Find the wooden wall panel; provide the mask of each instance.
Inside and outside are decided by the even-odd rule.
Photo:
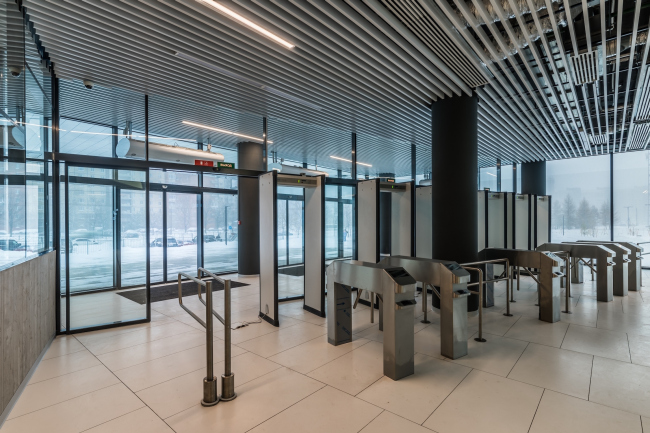
[[[55,324],[56,307],[55,302],[55,276],[56,252],[50,252],[0,272],[0,413],[2,413],[18,389],[43,350],[49,343],[56,333]]]

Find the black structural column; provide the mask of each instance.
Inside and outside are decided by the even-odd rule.
[[[476,174],[478,169],[477,117],[478,99],[476,95],[447,98],[432,104],[432,163],[433,207],[432,212],[433,240],[433,259],[453,260],[460,263],[476,261],[478,254],[478,207]]]
[[[545,160],[540,162],[521,163],[521,193],[542,196],[546,195],[546,164]]]
[[[259,182],[257,178],[239,177],[238,182],[238,208],[239,216],[238,239],[238,272],[242,275],[258,275],[260,267],[259,232]],[[252,142],[239,142],[238,147],[238,157],[237,168],[252,170],[265,171],[264,144]]]

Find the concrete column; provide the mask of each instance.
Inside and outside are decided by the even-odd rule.
[[[432,212],[433,238],[432,242],[434,259],[454,260],[460,263],[478,260],[478,209],[476,175],[478,168],[477,153],[478,149],[477,132],[477,119],[478,97],[462,95],[444,99],[432,104],[432,165],[433,207]]]
[[[259,235],[259,182],[257,178],[239,177],[238,182],[238,209],[239,213],[238,242],[238,271],[240,275],[259,275],[260,264]],[[264,143],[246,142],[239,142],[238,147],[238,155],[237,168],[251,170],[265,171]]]
[[[521,194],[531,194],[541,196],[546,195],[546,161],[537,162],[521,163]]]

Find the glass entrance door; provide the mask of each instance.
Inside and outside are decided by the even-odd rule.
[[[65,170],[66,179],[64,232],[66,241],[62,244],[66,258],[66,299],[65,329],[72,330],[98,327],[147,319],[147,303],[146,288],[127,289],[127,286],[140,285],[146,283],[146,209],[145,204],[146,184],[144,171],[74,166],[66,165]]]
[[[238,268],[238,205],[237,196],[233,194],[203,193],[203,240],[204,268],[214,273],[230,271]]]
[[[194,276],[199,268],[197,249],[197,218],[200,195],[188,193],[166,193],[166,221],[162,244],[166,245],[167,281],[176,281],[179,272],[184,272]]]

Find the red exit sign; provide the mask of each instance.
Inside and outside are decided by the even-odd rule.
[[[202,166],[213,167],[214,165],[213,161],[205,160],[195,160],[195,165],[200,166]]]

